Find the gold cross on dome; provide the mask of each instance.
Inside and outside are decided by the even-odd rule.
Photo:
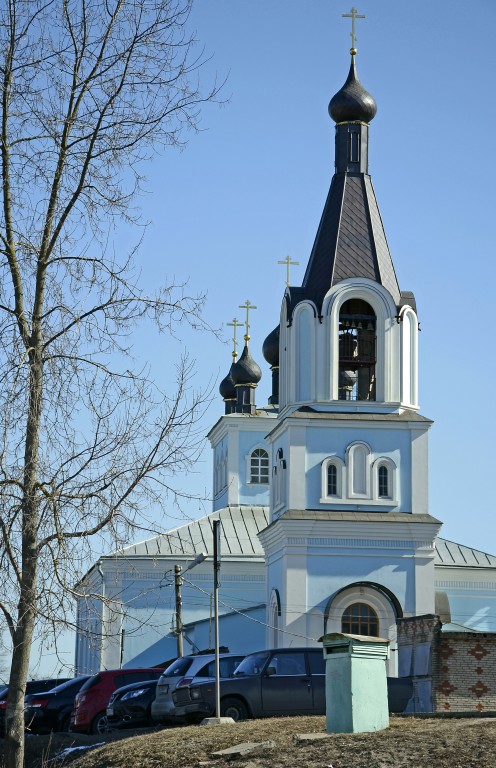
[[[289,287],[290,283],[290,266],[293,265],[299,265],[299,261],[292,261],[290,256],[288,255],[284,260],[280,260],[276,263],[286,265],[287,269],[286,280],[286,286]]]
[[[233,339],[232,337],[233,345],[233,350],[232,355],[234,363],[237,358],[237,328],[242,327],[243,323],[238,322],[236,318],[232,318],[234,320],[226,325],[233,327]]]
[[[240,305],[238,307],[246,310],[245,330],[246,330],[245,334],[244,339],[246,343],[250,340],[249,329],[250,328],[249,321],[249,312],[253,309],[257,309],[256,305],[252,305],[250,301],[247,299],[244,305]]]
[[[350,52],[352,55],[356,54],[356,44],[355,23],[356,19],[360,18],[361,19],[366,18],[365,15],[359,14],[358,13],[356,8],[353,6],[349,14],[342,14],[343,18],[352,18],[352,29],[350,34],[352,39],[352,46]]]

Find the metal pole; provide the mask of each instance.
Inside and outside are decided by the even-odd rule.
[[[120,654],[119,669],[122,669],[123,662],[124,648],[125,632],[125,628],[121,626],[120,637]]]
[[[177,641],[177,653],[178,657],[183,657],[183,635],[182,612],[181,587],[182,582],[181,575],[182,570],[181,566],[176,564],[174,568],[175,592],[176,625]]]
[[[220,716],[220,685],[219,642],[219,627],[218,604],[219,575],[220,567],[220,520],[213,521],[213,538],[214,560],[214,616],[215,638],[215,694],[216,716],[217,720]]]

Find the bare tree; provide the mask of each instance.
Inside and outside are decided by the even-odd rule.
[[[196,127],[201,103],[216,98],[216,87],[203,95],[197,80],[203,54],[195,58],[186,25],[192,0],[5,0],[0,10],[0,41],[2,198],[0,232],[0,409],[0,563],[3,586],[0,608],[11,635],[13,649],[6,720],[6,764],[10,768],[23,765],[23,701],[33,634],[40,615],[53,622],[65,612],[66,590],[76,577],[75,567],[91,549],[91,538],[100,534],[122,536],[128,526],[143,525],[143,513],[173,490],[173,475],[192,466],[199,443],[195,425],[203,396],[191,390],[189,361],[178,363],[177,389],[172,396],[163,395],[144,371],[129,370],[130,334],[138,320],[151,321],[163,332],[178,321],[200,323],[201,298],[187,296],[180,285],[170,285],[151,296],[141,291],[132,257],[115,257],[106,241],[115,220],[134,221],[132,200],[140,188],[142,163],[160,148],[183,143],[185,129]]]

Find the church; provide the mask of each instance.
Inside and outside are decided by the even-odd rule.
[[[233,362],[220,387],[224,412],[208,433],[213,453],[213,511],[203,518],[101,558],[80,583],[76,668],[81,675],[105,668],[154,664],[176,656],[174,566],[180,564],[185,652],[212,647],[212,521],[221,520],[220,640],[234,652],[249,652],[265,647],[316,645],[323,634],[334,631],[379,636],[391,641],[388,674],[398,675],[398,623],[418,617],[437,616],[445,632],[496,633],[496,557],[441,538],[441,520],[428,507],[428,439],[432,420],[420,413],[418,385],[418,321],[414,293],[399,286],[368,167],[370,127],[378,106],[359,80],[354,46],[347,80],[329,102],[329,116],[335,124],[335,170],[301,286],[288,285],[282,299],[279,325],[268,333],[262,351],[273,381],[268,405],[257,404],[257,385],[263,372],[252,355],[247,301],[243,351],[238,359],[235,321]],[[206,558],[189,570],[193,560],[204,552]]]

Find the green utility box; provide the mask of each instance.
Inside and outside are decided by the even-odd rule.
[[[334,733],[349,733],[370,732],[384,729],[389,726],[388,695],[387,691],[386,660],[389,656],[389,641],[381,638],[337,633],[331,633],[320,638],[326,663],[326,731]]]

